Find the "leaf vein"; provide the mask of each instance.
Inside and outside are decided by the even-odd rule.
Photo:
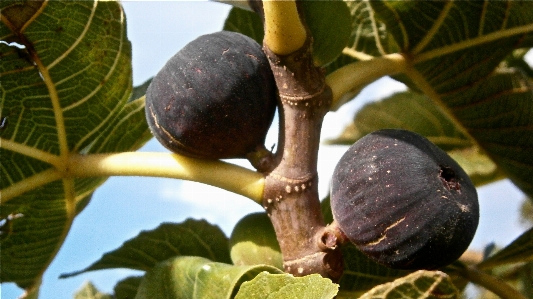
[[[52,62],[47,66],[48,70],[52,69],[52,68],[60,62],[72,52],[81,42],[85,37],[88,31],[91,26],[96,10],[97,4],[98,6],[99,1],[94,1],[91,13],[85,25],[83,30],[79,36],[69,48]]]

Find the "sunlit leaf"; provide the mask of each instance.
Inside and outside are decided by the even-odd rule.
[[[329,141],[333,143],[351,145],[360,138],[376,130],[388,128],[400,128],[416,132],[424,136],[441,148],[446,151],[460,164],[476,185],[481,185],[505,178],[490,158],[483,154],[470,138],[464,135],[450,119],[428,98],[422,94],[410,91],[395,94],[386,99],[368,104],[356,113],[354,120],[337,139]]]
[[[258,213],[252,213],[247,215],[237,222],[233,230],[229,239],[230,254],[233,265],[244,265],[267,264],[283,270],[283,261],[280,248],[273,225],[267,214],[263,212]]]
[[[264,265],[248,266],[235,266],[221,263],[217,263],[201,257],[188,257],[182,256],[158,264],[152,270],[148,271],[141,283],[136,298],[141,299],[163,298],[174,299],[182,298],[186,299],[207,298],[232,298],[236,293],[240,285],[245,281],[253,279],[256,275],[264,271],[272,273],[281,273],[281,270],[274,267]]]
[[[76,293],[74,296],[74,299],[110,299],[114,298],[111,295],[100,292],[91,282],[86,282]]]
[[[350,11],[351,17],[351,23],[350,27],[352,31],[345,50],[344,54],[340,56],[333,62],[327,66],[327,74],[343,66],[356,61],[367,59],[374,56],[380,56],[389,53],[400,52],[394,38],[387,32],[385,24],[375,18],[374,13],[369,1],[345,1]]]
[[[370,1],[378,19],[382,21],[408,58],[413,67],[407,74],[417,87],[426,93],[449,114],[473,137],[515,184],[528,194],[533,194],[533,185],[529,177],[533,169],[533,157],[528,154],[533,146],[532,130],[533,126],[533,89],[522,74],[512,71],[501,71],[492,75],[496,67],[533,32],[533,3],[528,1],[469,1],[447,2],[426,1],[408,2]],[[421,16],[414,19],[413,15]]]
[[[420,270],[409,275],[398,279],[392,282],[377,286],[359,298],[360,299],[386,299],[399,298],[422,299],[436,299],[445,298],[456,299],[460,298],[459,293],[452,283],[450,279],[445,273],[438,271],[428,271]]]
[[[314,274],[303,277],[295,277],[289,274],[270,274],[267,272],[262,272],[253,279],[242,284],[239,291],[234,299],[260,298],[277,299],[286,299],[284,298],[300,299],[312,298],[319,299],[327,299],[334,298],[338,291],[338,285],[331,282],[331,280],[323,278],[319,274]]]
[[[147,271],[154,267],[158,263],[177,256],[183,256],[194,255],[207,258],[213,261],[227,263],[231,263],[228,246],[228,240],[219,227],[210,224],[204,220],[197,220],[189,219],[184,222],[179,224],[169,223],[163,223],[153,230],[147,231],[143,231],[135,237],[127,241],[120,247],[103,255],[102,258],[88,267],[82,270],[67,274],[62,274],[62,278],[70,277],[76,275],[89,271],[114,268],[126,268]]]
[[[454,115],[503,172],[507,174],[512,181],[527,194],[533,194],[533,182],[530,177],[533,170],[533,157],[530,153],[533,148],[533,88],[523,73],[510,69],[497,72],[479,83],[457,94],[451,94],[443,96]]]
[[[57,252],[68,232],[75,216],[87,205],[95,188],[104,182],[106,178],[73,178],[68,175],[68,155],[135,150],[150,138],[144,117],[143,100],[126,103],[132,93],[131,80],[131,46],[126,36],[126,22],[123,10],[118,2],[78,1],[1,1],[0,47],[2,86],[0,93],[0,111],[4,124],[0,132],[0,156],[2,157],[0,183],[2,202],[0,211],[1,223],[8,228],[2,235],[1,270],[0,280],[16,282],[20,287],[27,288],[40,281],[40,277]]]
[[[509,57],[515,49],[530,46],[533,38],[533,2],[522,1],[357,1],[350,4],[353,20],[353,46],[345,49],[343,56],[328,69],[328,73],[350,61],[372,59],[372,57],[401,52],[408,66],[397,78],[417,90],[426,93],[464,135],[473,138],[498,166],[518,187],[528,194],[533,194],[533,185],[528,175],[533,171],[533,157],[528,154],[533,146],[532,132],[533,122],[533,89],[524,76],[516,71],[502,69],[501,61]],[[523,62],[520,68],[527,69]]]

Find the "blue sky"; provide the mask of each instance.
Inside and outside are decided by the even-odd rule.
[[[116,281],[136,272],[125,270],[111,270],[92,272],[68,279],[58,280],[59,274],[82,269],[100,258],[102,254],[118,247],[126,240],[135,236],[141,231],[155,228],[162,222],[180,222],[189,217],[206,219],[218,225],[228,234],[236,222],[247,213],[262,210],[257,204],[245,198],[217,188],[197,183],[155,178],[117,177],[108,180],[95,194],[90,204],[76,220],[62,249],[45,274],[40,299],[72,298],[72,294],[86,281],[90,280],[101,290],[111,292]],[[133,46],[133,68],[134,84],[140,84],[158,72],[165,62],[187,43],[200,35],[221,30],[230,6],[213,2],[170,2],[124,1],[128,24],[128,34]],[[481,216],[479,228],[471,247],[479,250],[489,242],[496,241],[502,246],[510,242],[525,230],[519,225],[516,216],[524,195],[507,181],[502,181],[479,189]],[[366,103],[396,91],[403,90],[404,86],[390,79],[385,78],[366,88],[356,100],[344,106],[338,112],[327,114],[323,128],[323,138],[334,138],[350,120],[356,110]],[[319,153],[320,195],[326,196],[329,186],[329,178],[338,160],[347,148],[339,146],[323,146]],[[4,299],[17,298],[22,292],[12,284],[3,284],[1,294]],[[141,151],[167,151],[153,139]],[[277,141],[275,125],[266,142],[268,148]],[[235,161],[241,165],[248,166],[247,161]]]

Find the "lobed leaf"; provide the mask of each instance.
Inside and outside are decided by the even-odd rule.
[[[136,299],[167,298],[171,298],[175,299],[182,298],[192,299],[199,298],[233,298],[241,284],[245,281],[252,279],[258,274],[264,271],[275,273],[281,273],[281,270],[274,267],[264,265],[246,266],[235,266],[221,263],[217,263],[201,257],[193,256],[181,256],[158,264],[146,274],[141,283],[137,294]]]
[[[111,295],[100,292],[91,282],[86,282],[76,293],[74,296],[74,299],[110,299],[114,298]]]
[[[447,95],[442,98],[447,102],[455,117],[460,120],[461,124],[472,136],[488,155],[509,178],[523,191],[527,194],[533,194],[533,183],[529,177],[533,170],[533,158],[530,154],[533,147],[533,96],[533,87],[526,77],[521,72],[510,69],[496,72],[481,82],[456,95]]]
[[[126,36],[126,22],[123,10],[118,2],[79,1],[2,1],[1,6],[0,47],[2,86],[0,93],[0,111],[4,123],[0,133],[0,154],[2,161],[0,168],[0,190],[2,197],[0,213],[2,227],[1,282],[16,282],[20,287],[29,288],[40,282],[40,277],[57,252],[68,232],[75,216],[87,205],[95,188],[102,184],[106,178],[73,178],[68,175],[68,155],[135,150],[150,138],[145,120],[142,100],[126,103],[131,94],[131,46]]]
[[[262,272],[253,279],[242,284],[234,299],[258,298],[279,299],[291,298],[295,299],[302,298],[302,299],[309,298],[323,299],[334,298],[338,291],[338,285],[334,284],[329,279],[323,278],[318,274],[314,274],[302,277],[295,277],[289,274],[271,274],[267,272]]]
[[[521,74],[512,70],[506,70],[494,73],[495,68],[515,49],[521,47],[523,41],[531,37],[533,30],[533,3],[527,1],[427,2],[403,2],[371,1],[371,5],[379,19],[384,23],[413,68],[406,72],[415,85],[427,94],[483,148],[493,160],[520,189],[529,194],[533,194],[533,185],[528,177],[533,170],[533,158],[528,154],[533,146],[533,141],[531,131],[533,127],[533,88]]]
[[[436,1],[357,1],[349,3],[352,12],[353,28],[351,46],[344,50],[344,55],[328,68],[328,73],[351,61],[364,60],[393,53],[400,53],[405,60],[406,66],[403,73],[395,77],[412,88],[424,92],[433,101],[462,134],[479,146],[518,187],[528,194],[533,194],[533,186],[528,174],[533,171],[533,159],[527,154],[533,147],[531,130],[533,126],[533,90],[525,77],[517,71],[499,67],[505,58],[507,62],[520,61],[507,58],[518,48],[530,47],[533,36],[533,3],[528,1]],[[526,71],[531,68],[522,63],[517,66]]]
[[[392,282],[377,286],[359,298],[360,299],[382,299],[403,298],[420,299],[461,298],[457,290],[452,283],[450,279],[445,273],[438,271],[430,271],[420,270],[409,275],[398,279]]]
[[[143,278],[142,276],[131,276],[119,281],[114,288],[114,299],[133,299],[136,295],[140,284]]]
[[[345,293],[361,294],[379,285],[390,282],[398,278],[408,275],[412,271],[393,269],[379,264],[373,261],[355,247],[355,245],[350,243],[343,245],[342,250],[344,261],[344,272],[339,282],[341,291]]]
[[[66,278],[90,271],[105,269],[120,268],[126,268],[147,271],[153,268],[156,264],[177,256],[186,256],[193,255],[207,258],[213,261],[227,263],[231,263],[228,245],[228,239],[218,226],[214,226],[203,220],[197,220],[189,219],[179,224],[169,223],[163,223],[153,230],[147,231],[143,231],[133,238],[127,241],[119,248],[105,254],[97,261],[85,269],[71,273],[61,275],[61,278]]]

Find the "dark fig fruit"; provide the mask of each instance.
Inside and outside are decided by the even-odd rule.
[[[460,257],[467,248],[473,238],[478,225],[479,209],[476,189],[463,169],[448,155],[424,137],[410,131],[394,129],[385,129],[366,135],[349,148],[336,166],[333,177],[331,191],[331,206],[334,218],[340,228],[352,243],[372,259],[391,268],[406,269],[435,269],[450,264]]]
[[[147,90],[146,97],[146,117],[153,134],[166,147],[172,151],[191,157],[216,159],[229,158],[244,158],[249,153],[263,146],[265,137],[274,116],[277,100],[277,90],[269,63],[259,44],[252,39],[239,33],[224,31],[201,36],[191,42],[170,59],[154,78]]]

